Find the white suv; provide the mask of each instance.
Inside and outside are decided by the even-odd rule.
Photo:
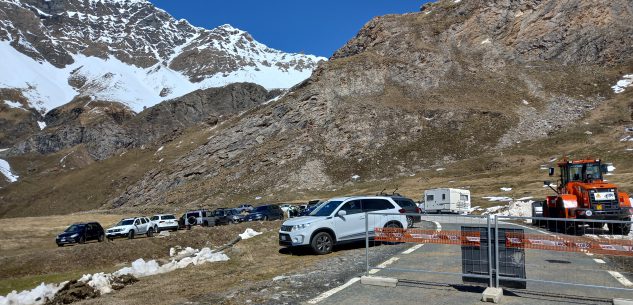
[[[106,230],[106,236],[111,242],[114,238],[121,237],[127,237],[128,239],[132,239],[136,236],[146,234],[148,237],[152,237],[156,229],[156,224],[146,217],[135,217],[133,218],[129,218],[123,219],[113,227]]]
[[[348,197],[334,198],[320,205],[311,213],[307,216],[290,219],[283,223],[279,232],[279,244],[288,247],[310,246],[318,254],[326,254],[331,252],[334,245],[346,242],[361,240],[366,236],[365,227],[367,222],[370,237],[374,236],[374,227],[393,227],[406,228],[407,220],[405,215],[400,215],[401,208],[391,197],[383,196],[356,196]],[[393,215],[379,215],[369,214],[365,220],[365,212],[384,213],[390,213]]]

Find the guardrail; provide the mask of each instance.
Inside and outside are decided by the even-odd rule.
[[[625,234],[632,221],[568,219],[533,217],[409,214],[405,215],[419,217],[420,221],[410,228],[388,227],[371,227],[370,223],[380,223],[379,218],[397,214],[376,213],[370,212],[365,216],[366,270],[367,275],[383,270],[399,277],[438,281],[448,284],[474,283],[491,287],[519,288],[534,291],[555,291],[554,287],[567,286],[584,288],[572,293],[597,295],[594,290],[604,291],[598,294],[605,297],[621,293],[633,293],[633,274],[629,272],[633,266],[633,236]],[[405,243],[418,244],[417,256],[400,256],[400,262],[387,265],[370,266],[368,253],[372,247],[381,243]],[[441,275],[431,277],[404,275],[405,274],[424,274]],[[461,270],[456,269],[461,264]]]

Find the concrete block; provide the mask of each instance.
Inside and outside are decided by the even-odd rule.
[[[613,299],[613,305],[633,305],[633,300],[627,299],[615,298],[617,299]]]
[[[396,287],[398,280],[394,278],[381,277],[371,276],[362,276],[361,279],[361,284],[368,285],[380,286],[385,287]]]
[[[485,289],[485,290],[482,294],[482,302],[486,302],[499,303],[503,294],[503,290],[500,288],[489,287]]]

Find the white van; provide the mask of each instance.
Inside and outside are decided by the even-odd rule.
[[[424,201],[423,207],[424,206],[423,210],[427,213],[452,213],[463,214],[471,212],[471,198],[469,190],[449,188],[441,188],[437,189],[425,190],[423,201]]]

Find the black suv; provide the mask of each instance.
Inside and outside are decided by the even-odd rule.
[[[77,223],[70,226],[63,232],[56,237],[56,243],[60,248],[66,244],[72,244],[77,243],[82,244],[88,241],[92,240],[96,240],[101,243],[105,237],[105,231],[99,223],[95,222],[90,222],[88,223]]]
[[[241,222],[243,218],[237,210],[238,209],[217,208],[213,213],[213,215],[215,219],[215,224],[218,225],[225,225],[231,223],[237,223]]]
[[[276,205],[263,205],[255,208],[244,218],[244,221],[254,221],[269,220],[273,220],[278,219],[283,220],[284,214],[280,207]]]

